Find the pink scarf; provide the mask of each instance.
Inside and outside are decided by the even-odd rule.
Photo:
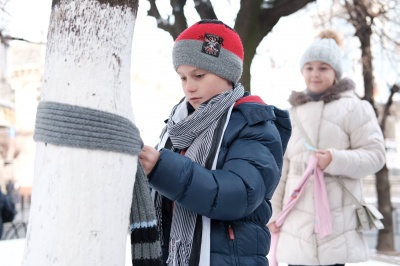
[[[315,212],[315,227],[314,232],[321,237],[324,237],[332,233],[332,221],[329,207],[329,203],[327,195],[323,171],[317,167],[318,158],[314,155],[311,155],[306,169],[299,183],[292,193],[290,198],[279,215],[275,223],[277,227],[281,227],[284,221],[302,194],[307,183],[314,172],[315,177],[314,184],[314,202],[316,211]],[[276,259],[276,250],[279,236],[279,232],[277,233],[271,233],[271,246],[269,256],[270,266],[278,266],[278,263]]]

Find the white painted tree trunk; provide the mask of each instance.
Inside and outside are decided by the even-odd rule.
[[[35,167],[31,210],[23,265],[36,266],[56,265],[75,266],[79,265],[120,266],[125,265],[126,240],[128,235],[129,215],[138,157],[119,153],[57,146],[38,142],[36,148]],[[117,114],[134,121],[130,91],[130,64],[132,40],[138,5],[137,0],[79,0],[53,0],[48,37],[42,100],[59,102],[93,108]]]

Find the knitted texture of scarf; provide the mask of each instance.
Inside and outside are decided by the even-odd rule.
[[[159,238],[160,235],[158,231],[155,209],[149,188],[147,176],[146,176],[140,163],[138,160],[138,164],[131,208],[130,222],[131,224],[130,228],[131,232],[131,243],[132,265],[139,266],[154,266],[163,265],[161,258],[161,246]]]
[[[73,147],[111,151],[130,154],[135,156],[139,154],[143,145],[139,131],[135,125],[129,120],[123,117],[110,113],[94,109],[54,102],[42,101],[38,107],[35,127],[34,140],[57,145]],[[131,226],[132,260],[133,265],[154,266],[162,265],[161,256],[161,246],[157,229],[157,224],[153,202],[151,197],[147,178],[138,160],[138,164],[133,193],[130,218]]]
[[[219,145],[222,136],[215,136],[215,130],[224,120],[230,109],[236,101],[242,97],[244,93],[244,89],[241,84],[237,84],[234,89],[220,94],[216,96],[206,103],[202,105],[189,116],[185,100],[174,107],[169,118],[167,126],[167,133],[171,140],[174,149],[185,150],[184,155],[205,167],[211,156],[216,156],[216,154],[212,154],[213,147]],[[193,236],[196,222],[197,214],[184,208],[177,202],[175,202],[171,228],[169,250],[168,265],[179,266],[188,266],[193,242]],[[156,207],[157,217],[160,217],[161,210],[161,206]],[[201,252],[210,252],[208,247],[208,251],[202,249]],[[156,206],[161,201],[156,199]]]

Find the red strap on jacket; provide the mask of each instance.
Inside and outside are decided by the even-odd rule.
[[[250,102],[263,104],[267,104],[258,96],[252,95],[248,95],[250,96],[243,97],[238,100],[235,104],[234,107],[238,106],[240,104]]]

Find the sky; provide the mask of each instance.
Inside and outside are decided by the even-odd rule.
[[[6,8],[9,13],[7,27],[10,33],[15,36],[22,36],[27,39],[33,41],[45,41],[46,39],[48,24],[50,18],[51,6],[51,0],[9,0]]]

